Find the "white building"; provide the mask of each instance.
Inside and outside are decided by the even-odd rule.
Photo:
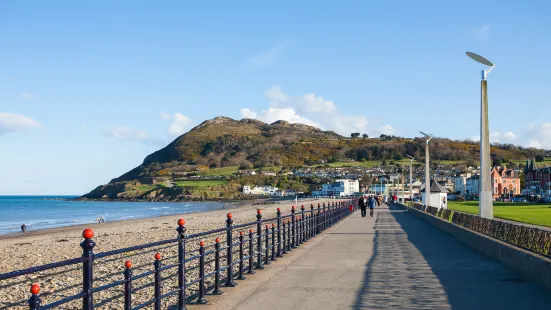
[[[461,193],[459,194],[464,196],[466,194],[467,186],[467,179],[471,177],[471,174],[469,173],[465,173],[467,174],[462,174],[456,177],[455,178],[454,182],[455,188],[455,192],[458,192]]]
[[[260,187],[255,185],[252,189],[250,186],[243,186],[243,194],[261,195],[276,196],[278,191],[278,188],[273,187],[269,186]]]
[[[442,208],[447,209],[447,198],[448,190],[439,184],[436,180],[431,180],[430,185],[430,206],[435,207],[439,209]],[[424,205],[426,201],[426,197],[425,188],[421,189],[422,195],[422,199]]]
[[[359,181],[355,180],[339,179],[332,183],[324,184],[322,186],[322,196],[339,196],[337,197],[352,195],[355,193],[359,192]]]

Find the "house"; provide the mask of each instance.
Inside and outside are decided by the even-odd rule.
[[[276,196],[277,190],[279,189],[274,187],[268,186],[263,187],[255,186],[252,188],[249,186],[243,186],[242,192],[245,194],[259,195],[272,196]]]
[[[442,186],[435,180],[431,180],[430,185],[430,205],[439,209],[442,208],[447,209],[447,198],[448,190]],[[425,189],[424,187],[421,191],[422,195],[422,200],[424,204],[427,200],[426,199]]]
[[[467,174],[461,174],[456,177],[454,181],[455,189],[455,193],[459,192],[459,194],[464,196],[466,193],[466,184],[467,179],[471,177],[471,174],[469,173],[465,173]]]
[[[359,192],[359,184],[358,180],[339,179],[334,182],[322,185],[322,196],[337,196],[339,197],[352,195]]]
[[[276,176],[276,172],[270,171],[263,171],[260,173],[264,176]]]
[[[493,168],[491,173],[493,198],[498,198],[502,196],[519,195],[521,194],[520,178],[518,173],[511,169],[507,169],[504,167],[497,166]]]
[[[478,175],[474,175],[469,178],[467,178],[466,183],[466,195],[474,196],[478,197],[479,193],[480,176]]]
[[[535,159],[532,159],[527,161],[524,171],[525,188],[523,191],[524,194],[529,195],[540,195],[544,197],[551,197],[551,167],[545,166],[547,167],[538,168]]]

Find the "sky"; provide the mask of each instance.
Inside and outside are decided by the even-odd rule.
[[[0,0],[0,194],[81,195],[139,165],[147,155],[163,147],[202,121],[218,116],[240,119],[246,117],[272,122],[280,119],[313,125],[345,135],[355,132],[376,136],[388,134],[410,137],[420,136],[418,130],[453,139],[478,139],[480,122],[480,71],[486,68],[465,56],[467,50],[481,54],[497,64],[488,77],[491,141],[551,149],[551,2],[547,1],[311,1],[125,1],[24,1]]]

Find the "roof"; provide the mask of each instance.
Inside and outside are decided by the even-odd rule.
[[[449,193],[448,189],[447,189],[442,186],[437,182],[435,180],[431,180],[430,185],[430,189],[431,193]],[[423,188],[422,187],[421,192],[425,192],[425,190],[424,185]]]

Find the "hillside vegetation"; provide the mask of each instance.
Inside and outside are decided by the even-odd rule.
[[[218,117],[205,121],[188,132],[180,136],[167,146],[147,156],[142,164],[121,176],[114,179],[108,185],[100,186],[86,196],[93,198],[105,191],[104,186],[125,187],[127,182],[149,177],[163,177],[174,179],[197,176],[208,177],[230,175],[242,170],[257,168],[268,170],[291,169],[297,167],[321,165],[359,165],[368,167],[391,161],[406,164],[405,155],[410,154],[419,161],[423,161],[425,142],[422,138],[408,139],[383,135],[377,138],[364,138],[355,134],[355,138],[344,137],[330,131],[324,131],[310,126],[279,121],[269,124],[249,119],[235,120],[225,117]],[[477,165],[479,149],[478,143],[467,141],[455,141],[436,137],[430,144],[431,159],[443,163],[460,163]],[[493,145],[491,152],[497,162],[520,162],[538,155],[545,155],[545,151],[532,148],[523,148],[509,144]],[[209,184],[215,187],[231,185]]]

